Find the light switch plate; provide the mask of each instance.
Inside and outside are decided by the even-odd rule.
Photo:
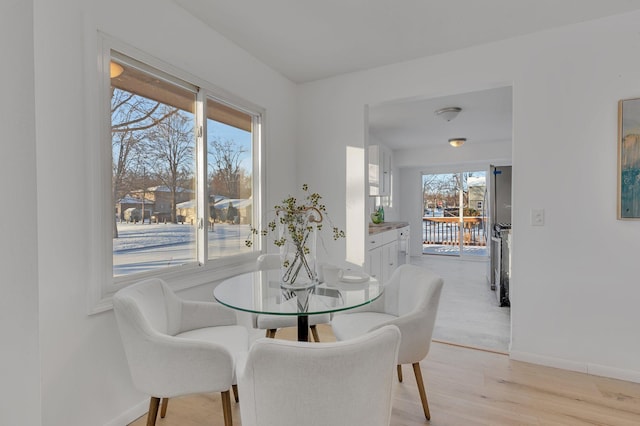
[[[534,226],[543,226],[544,224],[544,209],[531,209],[531,225]]]

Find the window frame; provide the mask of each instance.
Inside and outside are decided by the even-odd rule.
[[[116,291],[143,279],[153,277],[161,277],[175,290],[179,290],[217,281],[250,270],[262,249],[262,245],[258,240],[250,252],[217,259],[208,259],[207,227],[203,224],[208,217],[208,203],[203,202],[208,189],[207,174],[207,120],[205,107],[207,98],[252,116],[252,168],[253,224],[263,223],[265,183],[264,151],[265,139],[265,110],[214,85],[98,31],[98,57],[95,75],[97,80],[97,95],[91,101],[96,108],[96,117],[89,117],[86,124],[88,145],[87,149],[86,168],[89,178],[89,212],[93,225],[89,232],[91,283],[90,281],[88,314],[100,313],[112,308],[111,298]],[[111,109],[109,65],[112,50],[133,60],[147,72],[157,70],[173,83],[178,82],[197,88],[195,109],[196,135],[195,147],[196,157],[196,182],[197,220],[196,257],[194,261],[183,265],[118,277],[113,277],[113,254],[112,217],[107,216],[108,211],[113,214],[112,186]]]

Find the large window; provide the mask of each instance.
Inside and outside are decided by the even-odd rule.
[[[256,155],[260,144],[260,113],[232,102],[211,90],[149,65],[113,49],[109,49],[110,86],[111,176],[111,205],[114,213],[108,217],[111,224],[112,282],[124,284],[138,278],[187,268],[229,265],[243,255],[260,248],[246,246],[245,238],[250,235],[250,225],[259,218],[255,194],[260,182],[259,162]]]

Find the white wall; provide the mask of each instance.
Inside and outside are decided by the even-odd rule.
[[[638,49],[637,24],[640,16],[638,12],[422,59],[306,84],[300,89],[301,133],[304,145],[299,160],[304,179],[331,191],[328,208],[348,204],[342,220],[354,222],[356,233],[335,253],[355,252],[355,256],[363,255],[365,239],[359,234],[366,217],[364,191],[347,181],[340,168],[345,164],[344,147],[364,148],[363,106],[410,97],[432,97],[510,85],[513,89],[513,186],[512,357],[604,375],[640,381],[639,344],[636,327],[640,320],[637,304],[640,294],[635,266],[640,223],[616,221],[616,170],[617,100],[640,96],[640,57],[634,54]],[[531,208],[545,208],[545,227],[531,227],[529,221]],[[338,165],[334,173],[328,173],[322,166],[331,161]]]
[[[267,123],[266,132],[267,180],[270,194],[277,199],[290,191],[295,173],[295,86],[186,13],[169,0],[151,0],[127,1],[35,0],[35,84],[38,227],[38,261],[36,270],[33,249],[24,253],[31,258],[25,284],[34,284],[36,271],[39,277],[42,402],[42,425],[123,425],[147,409],[147,397],[133,390],[112,312],[87,316],[87,293],[91,279],[87,254],[98,241],[89,240],[92,218],[81,215],[69,215],[62,200],[79,199],[90,190],[84,164],[86,147],[99,142],[97,129],[85,127],[89,117],[98,108],[96,99],[86,94],[96,90],[97,30],[102,31],[150,55],[266,109]],[[33,216],[35,184],[27,179],[20,197],[2,198],[26,206],[27,216]],[[33,244],[36,231],[28,226],[36,223],[35,216],[13,232]],[[3,28],[4,40],[20,40],[19,34]],[[26,158],[24,174],[34,173],[34,159]],[[15,130],[18,142],[26,138],[22,128]],[[35,308],[28,304],[29,310],[21,316],[31,313],[37,318]],[[198,292],[212,298],[211,289]],[[5,182],[15,182],[17,191],[19,180],[6,178]],[[22,416],[31,416],[31,412],[23,411]],[[29,145],[20,149],[29,153]],[[23,90],[17,83],[14,90]],[[28,79],[28,68],[23,79]]]
[[[0,53],[3,65],[0,69],[0,126],[2,133],[0,140],[1,151],[0,181],[2,185],[2,193],[0,229],[0,290],[0,334],[2,341],[0,352],[0,424],[33,426],[40,425],[40,370],[38,344],[38,295],[37,250],[38,236],[36,222],[37,205],[36,198],[36,136],[33,122],[35,118],[33,58],[33,2],[18,0],[0,2]]]

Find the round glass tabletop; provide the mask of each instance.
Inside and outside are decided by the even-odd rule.
[[[243,311],[261,314],[286,315],[306,315],[335,312],[354,308],[371,302],[377,299],[383,293],[383,287],[374,277],[362,282],[339,282],[330,286],[325,283],[321,283],[315,286],[298,290],[285,289],[280,287],[280,270],[268,270],[242,274],[223,280],[214,290],[214,297],[220,303],[231,308]]]

